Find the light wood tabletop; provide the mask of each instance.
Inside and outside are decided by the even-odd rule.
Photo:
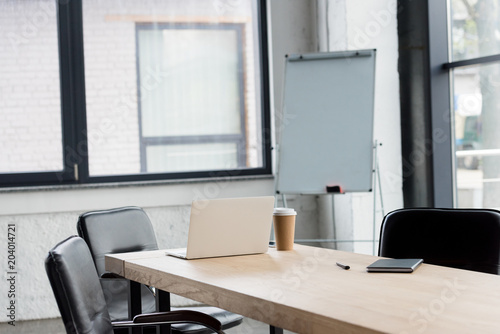
[[[367,273],[366,267],[379,258],[372,256],[299,245],[294,245],[294,251],[277,251],[272,248],[264,254],[191,260],[185,260],[165,255],[165,250],[106,255],[106,269],[132,280],[142,283],[207,304],[215,306],[297,333],[396,333],[400,334],[419,333],[500,333],[500,276],[431,265],[423,264],[413,273]],[[336,261],[350,266],[349,271],[337,266]]]

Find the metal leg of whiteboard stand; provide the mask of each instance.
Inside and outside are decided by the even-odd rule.
[[[273,327],[275,326],[270,325],[270,334],[283,334],[283,329],[278,327]]]
[[[376,227],[377,227],[376,220],[376,215],[377,193],[378,188],[380,199],[379,198],[382,217],[385,215],[383,201],[380,173],[378,161],[378,157],[377,152],[378,146],[382,144],[375,140],[374,149],[374,159],[373,182],[373,228],[372,226],[373,232],[372,238],[373,240],[373,247],[372,251],[373,255],[377,255],[376,250],[377,245],[376,242],[377,238]]]
[[[287,206],[286,195],[284,194],[282,194],[282,199],[283,207],[287,208]]]
[[[337,239],[336,227],[335,212],[335,195],[333,194],[332,193],[331,197],[332,221],[332,235],[334,240]],[[332,246],[334,247],[332,248],[336,250],[338,249],[337,244],[337,242],[334,242]]]

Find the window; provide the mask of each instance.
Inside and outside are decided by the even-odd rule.
[[[452,61],[448,66],[452,68],[452,84],[453,104],[454,148],[456,159],[455,169],[456,177],[456,205],[460,207],[481,207],[500,208],[500,130],[500,69],[500,0],[461,1],[455,0],[450,2],[451,46],[451,55]]]
[[[0,6],[0,77],[0,175],[11,175],[10,180],[20,178],[10,174],[24,173],[26,180],[33,180],[39,177],[48,177],[57,182],[55,172],[63,178],[68,178],[63,173],[64,168],[62,123],[61,110],[56,9],[55,2],[50,0],[30,1],[11,1],[1,0]]]
[[[67,1],[34,0],[19,2],[8,0],[0,0],[0,21],[3,26],[0,47],[4,56],[0,62],[0,133],[2,156],[9,156],[9,160],[0,162],[0,186],[68,183],[110,182],[240,175],[271,174],[268,103],[266,17],[264,1],[194,0],[152,1],[105,0]],[[21,127],[10,126],[3,119],[10,120]],[[25,49],[17,55],[12,46]],[[17,36],[13,45],[11,36]],[[31,33],[30,24],[36,28]]]
[[[443,139],[437,146],[438,138],[434,137],[434,197],[453,198],[453,205],[460,207],[479,207],[500,208],[500,134],[498,130],[500,123],[500,0],[452,0],[450,1],[429,1],[429,13],[439,13],[430,16],[429,26],[430,32],[431,82],[435,104],[432,109],[433,131],[443,138],[450,138],[450,140]],[[448,26],[441,25],[447,15]],[[448,2],[448,12],[441,10]],[[452,105],[446,112],[444,105]],[[448,179],[449,172],[453,171],[452,178]],[[434,70],[432,66],[439,67],[440,71]],[[447,203],[445,199],[439,203]]]

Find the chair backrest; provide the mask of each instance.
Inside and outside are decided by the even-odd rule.
[[[72,236],[58,244],[50,250],[45,261],[45,268],[57,302],[67,333],[87,333],[112,334],[113,331],[103,292],[99,283],[99,279],[87,245],[84,240],[76,236]]]
[[[488,209],[449,209],[416,208],[395,210],[386,215],[382,223],[379,247],[379,256],[395,258],[423,258],[425,263],[433,264],[494,274],[500,274],[500,211]]]
[[[142,208],[131,206],[105,210],[92,211],[80,215],[77,224],[78,235],[87,243],[95,263],[99,276],[106,272],[104,259],[107,254],[154,250],[158,249],[156,238],[150,219]],[[112,321],[128,319],[128,296],[129,290],[127,281],[119,279],[100,279]],[[142,309],[143,313],[155,312],[156,308],[156,302],[154,296],[146,287],[142,285]]]
[[[158,249],[156,238],[151,222],[149,218],[142,208],[132,206],[106,210],[101,210],[88,212],[80,215],[77,225],[78,234],[87,242],[95,263],[99,276],[105,272],[104,263],[104,258],[106,254],[154,250]]]

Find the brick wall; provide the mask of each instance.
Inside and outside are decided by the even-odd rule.
[[[62,160],[59,81],[57,40],[55,8],[51,1],[2,1],[0,16],[0,172],[13,171],[31,171],[58,170],[62,168]]]
[[[191,10],[189,15],[203,17],[228,16],[250,18],[249,2],[240,0],[188,1],[150,1],[146,4],[139,1],[104,1],[88,0],[83,2],[85,60],[89,165],[91,175],[140,173],[140,159],[135,27],[137,18],[150,17],[152,22],[157,17],[173,17],[177,14],[186,16],[185,8]],[[0,18],[0,172],[61,170],[62,166],[61,124],[60,119],[59,67],[55,4],[52,0],[22,1],[1,0]],[[261,162],[259,129],[260,131],[260,106],[256,89],[254,58],[252,21],[248,21],[245,26],[245,93],[248,145],[248,166],[257,167]],[[78,153],[87,155],[87,147],[80,144]]]

